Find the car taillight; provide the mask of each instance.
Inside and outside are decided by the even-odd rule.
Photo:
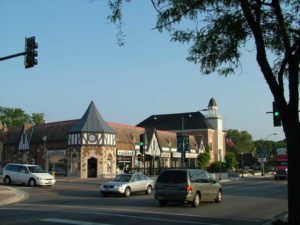
[[[187,193],[188,192],[192,192],[192,186],[191,185],[187,185],[186,188]]]

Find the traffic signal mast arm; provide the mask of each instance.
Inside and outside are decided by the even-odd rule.
[[[21,56],[25,56],[24,61],[25,68],[30,68],[35,66],[33,65],[37,65],[38,62],[36,58],[38,56],[38,52],[36,50],[38,47],[38,43],[35,42],[35,37],[33,36],[34,37],[25,38],[25,52],[23,52],[7,56],[3,57],[0,58],[0,61],[2,61],[17,57]]]
[[[19,53],[7,56],[3,57],[0,58],[0,61],[2,61],[13,58],[20,56],[22,56],[26,54],[26,52],[21,52],[23,53]]]

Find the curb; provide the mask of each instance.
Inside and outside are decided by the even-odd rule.
[[[280,220],[284,222],[284,221],[288,221],[288,212],[285,212],[281,213],[273,217],[274,218],[262,224],[263,225],[272,225],[273,222],[277,220]]]
[[[29,194],[25,192],[17,190],[17,189],[9,187],[4,187],[9,190],[10,194],[11,193],[15,195],[12,197],[10,197],[1,201],[0,202],[0,206],[6,205],[14,203],[19,202],[28,198],[29,196]]]

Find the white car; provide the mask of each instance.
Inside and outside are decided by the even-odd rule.
[[[37,165],[23,164],[17,164],[9,163],[11,164],[7,164],[3,170],[3,179],[4,183],[8,185],[12,183],[16,183],[27,184],[32,187],[38,185],[54,185],[56,181],[54,177],[48,173],[44,171],[41,167]]]
[[[130,196],[132,192],[143,192],[148,195],[152,193],[152,190],[154,186],[154,183],[152,179],[148,177],[141,173],[136,173],[132,174],[128,173],[123,173],[125,174],[118,174],[113,180],[103,184],[100,187],[100,191],[104,197],[108,196],[110,194],[122,194],[126,196],[124,197],[128,197]]]

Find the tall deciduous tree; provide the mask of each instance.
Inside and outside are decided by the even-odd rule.
[[[251,134],[250,134],[246,131],[240,131],[233,129],[233,130],[231,129],[227,131],[227,136],[231,138],[234,144],[234,146],[228,146],[228,151],[230,151],[236,154],[242,153],[252,153],[255,149]]]
[[[25,123],[29,123],[30,119],[30,116],[21,109],[19,108],[13,108],[1,107],[0,105],[0,120],[2,124],[8,127],[12,127],[21,126]]]
[[[279,109],[286,138],[289,158],[288,196],[289,224],[300,224],[300,197],[298,193],[300,189],[299,175],[300,165],[300,129],[298,109],[299,105],[299,74],[300,52],[300,1],[295,0],[182,0],[150,0],[157,12],[157,23],[156,28],[160,31],[166,30],[170,32],[173,41],[191,43],[187,60],[200,65],[200,71],[204,74],[209,74],[216,71],[225,76],[234,73],[235,69],[239,68],[242,51],[246,43],[255,45],[257,62]],[[122,17],[122,3],[131,0],[109,0],[109,5],[112,11],[110,20],[120,25]],[[188,29],[179,29],[185,25]],[[274,56],[277,60],[271,61]]]

